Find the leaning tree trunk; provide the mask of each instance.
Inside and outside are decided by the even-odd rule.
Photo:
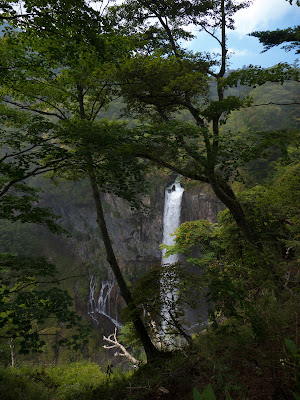
[[[213,119],[213,140],[212,145],[208,144],[207,149],[209,155],[207,175],[208,180],[217,198],[226,206],[227,206],[239,228],[248,242],[254,245],[258,252],[262,253],[263,249],[258,236],[245,214],[242,206],[236,197],[231,187],[215,170],[215,161],[218,157],[219,145],[219,135],[220,119],[223,113],[217,111]],[[221,0],[220,4],[221,18],[221,53],[222,51],[221,67],[217,77],[217,86],[218,98],[220,102],[224,100],[224,88],[222,85],[222,78],[224,77],[226,70],[226,58],[228,50],[226,44],[226,20],[225,1]]]
[[[240,228],[244,236],[247,241],[255,246],[260,253],[264,250],[263,249],[258,236],[248,220],[241,205],[230,186],[226,182],[217,178],[219,177],[214,173],[209,175],[209,182],[214,192],[218,198],[226,206],[227,206],[239,228]]]
[[[153,344],[150,338],[143,322],[135,305],[130,291],[124,278],[115,255],[107,228],[102,205],[100,193],[94,172],[93,167],[91,167],[89,173],[89,178],[92,190],[94,202],[96,207],[97,218],[97,222],[102,234],[102,238],[104,243],[107,255],[107,259],[113,272],[118,285],[119,286],[121,295],[124,299],[130,311],[131,317],[136,331],[145,351],[148,361],[151,361],[160,356],[160,352]]]
[[[115,255],[107,228],[102,205],[100,192],[98,186],[95,171],[93,164],[92,156],[89,152],[86,156],[87,173],[89,178],[97,216],[97,222],[101,232],[107,256],[107,260],[109,263],[119,287],[121,295],[125,301],[129,309],[132,321],[138,336],[145,350],[147,361],[151,361],[160,356],[160,352],[156,349],[151,340],[140,316],[137,308],[134,303],[131,293],[124,278]],[[82,120],[88,119],[85,113],[82,87],[78,83],[77,87],[78,91],[78,101],[80,110],[79,113]]]

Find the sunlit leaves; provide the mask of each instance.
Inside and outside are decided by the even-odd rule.
[[[225,88],[236,86],[239,84],[247,86],[253,86],[253,87],[262,85],[267,82],[277,82],[282,83],[287,80],[292,80],[299,81],[299,70],[290,65],[286,63],[280,63],[275,66],[267,69],[265,69],[259,66],[255,66],[251,65],[246,68],[231,72],[227,77],[223,78],[222,82],[222,86]]]
[[[165,257],[174,254],[181,254],[187,256],[187,261],[192,264],[206,266],[208,263],[217,258],[217,250],[220,250],[219,237],[219,233],[217,226],[205,220],[197,220],[195,221],[189,221],[184,223],[173,233],[174,239],[174,245],[169,246],[162,244],[161,248],[166,250]],[[197,258],[189,256],[194,249],[201,252],[201,258]]]

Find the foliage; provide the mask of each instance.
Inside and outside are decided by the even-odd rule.
[[[269,68],[265,69],[259,66],[250,65],[245,68],[232,71],[222,80],[221,84],[223,88],[236,87],[239,85],[254,87],[263,85],[268,82],[279,83],[283,83],[289,80],[299,82],[299,70],[294,66],[287,63],[281,62],[274,66]]]
[[[217,399],[246,398],[253,400],[260,397],[265,398],[271,397],[278,393],[282,397],[292,398],[291,390],[295,392],[293,378],[286,362],[289,357],[284,349],[284,341],[278,342],[273,340],[262,343],[255,341],[252,333],[248,326],[241,324],[236,331],[218,332],[213,331],[208,327],[207,331],[194,337],[194,344],[180,352],[174,352],[169,358],[159,362],[145,365],[128,373],[121,373],[115,369],[109,379],[95,364],[87,363],[80,363],[65,365],[55,368],[27,367],[0,370],[0,383],[1,393],[5,394],[4,400],[20,399],[29,400],[33,398],[32,393],[36,390],[36,398],[42,400],[55,399],[78,399],[95,400],[100,398],[104,400],[115,399],[123,399],[138,400],[161,397],[166,394],[174,398],[179,397],[184,400],[193,399],[193,391],[195,387],[207,389],[211,387]],[[289,335],[295,320],[289,320],[291,323],[284,322],[280,330],[273,324],[276,331],[275,335]],[[81,388],[77,383],[77,379],[82,380]],[[89,385],[94,389],[90,390]]]
[[[217,326],[224,317],[234,326],[242,321],[247,321],[252,325],[253,333],[261,338],[268,336],[268,325],[265,314],[262,310],[266,302],[276,305],[283,301],[289,302],[287,293],[280,288],[283,286],[289,288],[292,292],[297,285],[297,271],[299,259],[299,234],[298,230],[299,206],[299,164],[295,163],[281,168],[273,183],[263,187],[258,185],[247,191],[242,192],[239,197],[247,212],[250,220],[258,233],[260,242],[264,245],[264,252],[258,256],[256,247],[245,240],[238,227],[228,210],[220,213],[218,226],[214,226],[206,221],[193,221],[184,223],[175,233],[175,243],[171,246],[164,246],[167,250],[167,254],[178,252],[187,256],[188,261],[196,265],[206,266],[201,284],[208,289],[207,298],[213,306],[212,318]],[[189,256],[194,249],[199,249],[202,255],[199,259]],[[286,204],[282,203],[286,198]]]
[[[292,362],[289,366],[294,370],[294,374],[297,393],[293,391],[293,395],[296,400],[299,398],[300,394],[300,376],[299,372],[300,362],[300,353],[295,342],[289,339],[285,339],[285,345],[289,352],[292,357]]]
[[[37,235],[34,234],[32,227],[28,224],[23,224],[19,222],[13,222],[2,220],[0,228],[0,253],[7,253],[9,252],[25,256],[29,256],[33,254],[33,253],[37,247],[38,243]]]
[[[0,260],[1,278],[0,298],[1,316],[1,337],[15,339],[19,339],[20,353],[27,353],[30,351],[40,351],[45,343],[42,337],[53,334],[49,328],[49,320],[51,326],[61,324],[68,330],[76,326],[77,330],[71,337],[66,336],[61,338],[59,345],[66,344],[72,346],[80,346],[86,339],[87,331],[87,327],[79,323],[80,319],[76,313],[71,310],[72,300],[66,291],[61,290],[56,287],[59,282],[56,270],[53,264],[48,263],[45,259],[40,258],[35,259],[26,257],[16,256],[8,253],[6,254],[1,254]],[[56,286],[48,288],[51,284]]]
[[[101,14],[94,9],[90,7],[86,1],[82,0],[69,1],[67,0],[61,3],[51,0],[43,0],[35,1],[27,0],[23,2],[21,8],[18,1],[14,0],[6,0],[1,3],[0,12],[0,20],[9,22],[10,26],[21,29],[30,35],[33,31],[37,36],[47,38],[51,37],[60,42],[66,52],[72,50],[68,45],[69,42],[75,43],[79,40],[85,42],[90,46],[103,47],[103,43],[99,38],[99,26],[101,26]],[[9,26],[5,30],[10,31]]]
[[[138,33],[144,34],[140,52],[136,52],[123,64],[120,72],[121,92],[126,102],[126,111],[158,124],[150,125],[145,124],[132,131],[131,140],[128,145],[129,153],[148,160],[160,166],[177,172],[186,177],[210,184],[216,195],[229,209],[247,241],[253,243],[262,251],[258,241],[258,234],[251,224],[247,214],[232,188],[232,180],[239,178],[239,168],[250,161],[258,158],[267,147],[273,150],[274,146],[269,134],[269,141],[265,140],[264,132],[256,133],[256,137],[249,135],[238,135],[222,128],[226,123],[231,113],[252,106],[253,100],[248,96],[229,93],[228,89],[241,85],[255,86],[271,82],[283,82],[287,80],[299,81],[299,70],[285,63],[281,63],[269,69],[254,66],[226,73],[228,53],[226,36],[228,29],[234,29],[234,14],[239,10],[248,6],[249,2],[237,2],[222,0],[210,2],[176,3],[159,5],[144,0],[141,4],[131,0],[116,8],[116,13],[122,22],[127,19],[123,26],[132,37]],[[184,37],[187,25],[191,22],[216,40],[220,48],[220,55],[216,56],[187,51],[180,42],[180,37]],[[187,124],[179,123],[175,112],[184,111],[190,114],[194,124],[193,128]],[[249,143],[252,139],[256,140],[253,147]],[[134,19],[134,10],[138,17]],[[157,18],[152,22],[153,14]]]
[[[114,144],[122,148],[122,132],[125,126],[121,123],[96,120],[100,111],[105,110],[111,101],[119,96],[115,82],[116,64],[127,50],[127,41],[111,32],[108,36],[105,30],[108,26],[101,25],[93,9],[88,9],[93,17],[88,29],[92,29],[93,24],[98,23],[97,36],[105,45],[105,49],[85,41],[85,36],[78,41],[78,32],[66,42],[65,35],[70,35],[74,28],[55,21],[56,33],[64,38],[46,38],[31,25],[28,30],[5,36],[0,41],[9,72],[1,86],[2,102],[7,105],[13,105],[8,110],[21,120],[30,118],[28,113],[21,113],[17,109],[31,111],[46,118],[33,117],[41,126],[31,127],[31,139],[39,136],[44,137],[43,129],[51,130],[51,141],[47,138],[42,152],[33,154],[43,163],[54,166],[53,170],[66,179],[76,180],[86,175],[90,164],[97,170],[96,177],[103,191],[113,191],[133,202],[142,185],[142,172],[145,166],[132,157],[124,157],[121,152],[113,153]],[[61,14],[67,15],[69,8],[74,9],[74,18],[78,17],[76,13],[86,13],[88,8],[82,1],[77,4],[56,5],[67,9]],[[35,6],[26,4],[33,13],[41,12],[34,7],[46,7],[46,1]],[[54,152],[60,151],[65,158],[65,163]],[[16,122],[11,120],[12,128],[16,128]],[[5,144],[11,131],[3,139]],[[44,23],[42,18],[39,24]],[[23,140],[22,130],[20,134]]]
[[[295,48],[296,54],[300,53],[299,47],[300,43],[299,37],[300,33],[300,26],[298,25],[293,28],[279,29],[272,31],[256,31],[251,33],[251,36],[257,37],[260,43],[264,44],[264,52],[274,47],[282,44],[287,42],[287,44],[281,47],[287,51],[289,51]]]
[[[53,382],[53,383],[57,388],[55,395],[58,399],[70,400],[78,398],[91,399],[93,391],[101,385],[107,378],[98,365],[90,362],[78,362],[47,369],[46,373]]]
[[[98,365],[90,362],[78,362],[56,367],[50,367],[46,368],[36,367],[28,367],[24,366],[19,368],[0,370],[0,389],[3,400],[21,399],[28,400],[34,399],[41,400],[70,400],[77,399],[92,400],[94,397],[94,391],[101,386],[105,386],[108,382],[108,378]],[[118,374],[116,370],[116,381]]]
[[[198,390],[195,388],[194,387],[193,396],[194,400],[216,400],[211,384],[208,384],[203,390],[202,394],[200,394]]]
[[[0,369],[0,388],[1,396],[3,400],[19,400],[24,399],[49,400],[52,398],[52,394],[54,387],[51,382],[48,382],[48,387],[44,384],[43,380],[43,376],[38,372],[36,374],[36,379],[33,379],[34,374],[28,374],[28,371],[13,369]]]
[[[43,224],[55,233],[66,232],[55,222],[57,218],[49,207],[42,207],[39,191],[26,183],[29,178],[61,168],[68,157],[67,151],[55,141],[53,123],[39,116],[33,116],[2,104],[1,109],[1,173],[0,216],[4,221],[1,229],[8,228],[1,234],[8,239],[1,243],[6,246],[6,251],[27,255],[32,244],[22,238],[17,241],[21,224],[28,223],[34,223]],[[11,339],[18,350],[22,353],[26,353],[30,351],[41,351],[45,343],[43,337],[55,336],[59,325],[68,331],[72,330],[72,337],[67,334],[65,338],[61,337],[59,345],[67,344],[71,346],[80,346],[80,341],[86,342],[86,326],[78,324],[80,320],[76,313],[70,310],[72,299],[66,292],[57,288],[58,281],[55,266],[42,259],[35,259],[18,256],[11,254],[1,254],[1,337]],[[13,240],[7,236],[13,233],[17,233]],[[23,234],[27,231],[25,227]]]
[[[16,221],[42,224],[48,227],[52,231],[56,233],[63,232],[62,228],[58,226],[55,220],[57,218],[49,208],[38,206],[40,202],[40,196],[37,190],[25,183],[26,179],[46,172],[55,170],[59,165],[62,165],[67,157],[66,151],[52,142],[51,132],[54,126],[49,122],[39,117],[32,117],[23,113],[18,114],[16,111],[5,106],[1,106],[0,127],[0,135],[1,157],[0,161],[1,173],[0,182],[1,186],[0,193],[0,218],[12,221]],[[51,148],[52,156],[51,161],[42,161],[49,152]]]
[[[208,82],[207,71],[212,63],[209,59],[205,59],[200,53],[183,55],[181,62],[179,64],[176,56],[163,57],[160,51],[158,50],[146,58],[142,55],[131,58],[122,64],[122,68],[119,72],[119,79],[128,81],[121,87],[126,106],[125,110],[127,114],[136,115],[143,118],[147,109],[147,121],[151,115],[154,120],[165,119],[170,116],[176,111],[184,109],[184,100],[186,95],[194,103],[201,95],[205,98],[208,92]],[[135,93],[139,93],[138,98]]]
[[[138,197],[145,186],[143,174],[146,164],[132,156],[114,151],[116,141],[119,151],[122,146],[122,124],[97,120],[100,112],[106,109],[110,102],[119,96],[119,90],[116,84],[116,71],[121,60],[127,53],[130,46],[126,37],[119,35],[111,27],[111,20],[99,18],[88,2],[77,1],[75,5],[65,2],[53,8],[61,13],[58,17],[52,18],[51,11],[47,22],[48,9],[36,25],[34,20],[25,18],[26,30],[7,32],[0,42],[0,46],[4,50],[6,67],[9,72],[3,81],[1,89],[1,98],[2,102],[18,109],[44,116],[46,121],[53,120],[54,144],[58,143],[58,147],[67,153],[68,163],[64,165],[57,165],[58,175],[66,179],[77,180],[87,176],[89,180],[97,215],[97,222],[100,228],[108,259],[123,297],[127,303],[132,303],[132,298],[114,253],[111,240],[107,229],[101,201],[101,191],[109,191],[125,198],[134,206],[140,204]],[[138,326],[138,330],[152,352],[156,354],[156,349],[152,346],[141,320],[137,317],[134,321]],[[82,22],[90,17],[88,28],[81,36]],[[51,149],[43,159],[53,163],[53,155]],[[43,35],[50,26],[54,24],[51,35]],[[23,20],[16,16],[16,26],[22,26]],[[34,8],[33,15],[43,12]],[[32,11],[31,2],[28,9]],[[72,11],[72,17],[67,16]],[[42,2],[42,8],[46,5]]]
[[[199,220],[197,221],[189,221],[184,223],[172,234],[174,237],[174,244],[172,247],[162,244],[161,248],[166,250],[165,256],[167,257],[173,254],[180,254],[185,255],[188,263],[193,265],[206,266],[208,262],[216,258],[219,252],[217,249],[221,250],[220,245],[220,237],[217,226],[205,220]],[[190,254],[196,247],[201,253],[201,258],[190,256]]]
[[[187,340],[191,340],[186,330],[188,323],[185,318],[186,309],[197,309],[201,301],[201,293],[199,292],[200,278],[199,276],[189,271],[188,268],[180,263],[172,264],[156,265],[151,268],[139,279],[132,285],[132,292],[135,303],[139,309],[145,324],[150,332],[151,338],[160,346],[165,346],[168,341],[173,343],[175,348],[181,345],[178,341]],[[122,331],[125,340],[132,346],[136,345],[136,339],[126,332]],[[123,315],[126,321],[131,317],[131,313],[130,309],[123,309]],[[168,340],[161,336],[163,325],[168,334]]]
[[[260,31],[252,32],[250,35],[258,38],[260,43],[264,44],[264,52],[272,48],[272,47],[280,45],[284,43],[289,43],[281,47],[287,51],[295,49],[297,54],[300,53],[300,48],[299,50],[300,42],[300,26],[298,25],[293,28],[291,27],[284,29],[279,29],[272,31]],[[300,6],[299,0],[296,0],[295,5]],[[288,0],[291,5],[293,4],[293,0]]]
[[[140,194],[144,192],[147,186],[144,177],[147,166],[134,157],[122,152],[121,149],[126,146],[125,126],[124,122],[110,121],[103,119],[99,121],[91,122],[85,120],[63,121],[58,127],[58,135],[63,146],[69,146],[70,160],[66,168],[62,168],[54,175],[67,180],[77,180],[87,176],[90,162],[95,167],[95,178],[102,192],[111,192],[127,200],[134,207],[140,206]],[[86,159],[90,159],[89,163]]]

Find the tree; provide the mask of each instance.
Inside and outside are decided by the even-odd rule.
[[[237,327],[249,322],[256,336],[265,339],[265,335],[274,336],[274,325],[276,330],[282,323],[282,330],[278,336],[283,343],[282,334],[287,335],[284,330],[287,325],[285,318],[293,318],[295,306],[299,300],[297,275],[299,270],[299,193],[300,189],[299,172],[299,161],[293,160],[288,164],[284,166],[281,161],[277,166],[278,170],[271,183],[263,185],[257,185],[252,188],[239,193],[239,197],[245,205],[248,217],[258,233],[263,243],[267,242],[269,252],[265,252],[262,265],[257,264],[249,245],[234,222],[231,214],[226,209],[219,214],[218,223],[214,225],[205,220],[189,221],[182,224],[174,233],[175,238],[173,246],[164,246],[167,250],[166,255],[183,254],[190,264],[199,266],[205,270],[200,283],[207,289],[207,296],[213,309],[211,315],[213,320],[219,325],[218,318],[223,316],[227,319],[224,329],[229,326]],[[192,256],[195,249],[201,252],[201,258]],[[284,311],[285,317],[277,315],[280,306]],[[279,260],[278,264],[272,263],[275,257]]]
[[[252,105],[252,98],[228,95],[227,89],[239,84],[250,85],[261,85],[267,81],[280,82],[298,76],[296,71],[286,64],[281,64],[268,70],[251,66],[247,69],[226,74],[228,54],[226,29],[234,29],[233,16],[239,9],[247,7],[250,3],[223,0],[202,2],[151,2],[147,1],[139,2],[129,1],[117,8],[120,18],[136,21],[131,30],[124,22],[124,29],[128,29],[133,36],[139,33],[151,40],[140,42],[140,51],[124,63],[120,76],[122,94],[126,102],[126,111],[154,119],[162,123],[154,126],[141,126],[131,132],[132,144],[132,152],[138,156],[179,173],[186,177],[209,183],[217,196],[229,209],[247,241],[253,244],[258,252],[263,252],[259,237],[251,225],[242,205],[232,189],[231,183],[236,175],[238,167],[250,157],[258,156],[252,152],[247,153],[248,145],[246,140],[242,143],[233,138],[231,132],[219,128],[226,123],[227,118],[231,112]],[[220,47],[220,53],[217,61],[213,56],[199,53],[194,54],[184,49],[178,38],[187,38],[183,27],[192,23],[215,39]],[[189,113],[194,122],[194,126],[176,121],[175,113],[183,110]],[[133,9],[138,16],[135,20]]]
[[[283,44],[282,48],[286,51],[290,51],[294,49],[298,55],[300,52],[299,45],[300,47],[300,25],[299,25],[292,28],[291,27],[284,29],[279,29],[271,31],[256,31],[251,33],[250,36],[256,37],[260,40],[258,41],[263,44],[264,48],[263,52],[264,52],[272,48]],[[289,43],[285,45],[284,43]]]
[[[282,46],[285,51],[290,51],[295,49],[297,55],[300,53],[300,25],[297,26],[284,29],[279,29],[271,31],[255,31],[248,35],[258,38],[260,43],[264,44],[264,52],[276,46],[286,43],[289,43]],[[300,2],[296,0],[295,4],[299,7],[300,6]],[[292,0],[288,0],[292,6]]]
[[[186,311],[191,309],[196,310],[201,301],[199,288],[201,280],[195,273],[191,273],[187,267],[178,262],[174,264],[155,265],[151,268],[139,279],[134,284],[132,290],[135,301],[144,312],[143,318],[156,342],[160,347],[171,348],[181,347],[183,339],[188,343],[192,343],[192,338],[188,332],[187,328],[190,324],[186,319]]]
[[[20,353],[40,352],[45,342],[42,338],[50,336],[49,324],[63,324],[67,333],[72,328],[72,334],[67,338],[61,338],[60,345],[65,344],[77,346],[82,342],[86,342],[87,330],[76,313],[71,311],[72,299],[67,292],[56,287],[59,282],[57,270],[54,265],[41,258],[26,257],[18,255],[23,252],[31,253],[32,237],[28,237],[21,243],[12,243],[12,238],[15,242],[24,238],[17,237],[7,238],[5,253],[0,253],[0,269],[1,273],[0,284],[0,338],[8,340],[11,351],[12,365],[14,367],[14,346],[17,341]],[[12,232],[12,227],[16,228],[14,234],[23,223],[32,223],[44,225],[54,233],[66,232],[56,223],[57,217],[49,207],[41,207],[40,202],[40,192],[25,182],[30,178],[49,171],[54,171],[58,165],[63,165],[68,157],[65,150],[51,142],[51,136],[52,124],[47,121],[1,106],[0,154],[0,206],[1,234],[7,235]],[[51,146],[53,159],[46,161],[45,157],[49,152]]]
[[[133,205],[137,205],[137,195],[143,186],[143,172],[146,166],[133,156],[112,151],[114,145],[122,146],[123,140],[122,136],[123,124],[97,120],[100,111],[106,108],[112,99],[119,96],[115,83],[115,71],[120,58],[128,49],[128,40],[112,31],[109,26],[109,21],[101,25],[96,18],[90,24],[96,23],[98,29],[93,36],[87,35],[82,37],[76,33],[82,23],[81,19],[70,20],[63,26],[60,17],[53,24],[55,43],[52,36],[46,38],[43,31],[43,24],[36,26],[33,22],[33,28],[26,26],[25,31],[8,35],[2,39],[2,48],[6,54],[8,74],[2,87],[3,101],[15,107],[50,118],[54,121],[53,140],[58,141],[60,146],[68,151],[68,164],[57,168],[61,177],[74,180],[84,177],[89,179],[96,210],[98,223],[107,254],[107,258],[114,274],[122,296],[132,312],[133,322],[142,342],[149,360],[159,354],[150,339],[137,310],[114,253],[107,227],[102,206],[100,190],[113,192],[129,200]],[[76,5],[73,11],[88,14],[88,9]],[[45,158],[53,160],[51,151]],[[68,11],[68,6],[65,7],[63,15]],[[91,42],[92,36],[96,40]]]
[[[1,155],[0,162],[0,170],[1,174],[0,183],[0,218],[4,220],[9,220],[13,222],[19,221],[22,223],[36,223],[44,225],[55,233],[60,233],[65,231],[54,221],[58,218],[53,214],[50,208],[39,206],[40,197],[38,190],[25,183],[29,178],[55,170],[60,166],[61,168],[69,157],[66,151],[52,142],[51,132],[53,124],[38,117],[33,117],[24,113],[19,113],[12,109],[2,105],[0,120],[1,125],[0,136]],[[51,148],[52,158],[46,162],[45,158]]]
[[[71,40],[90,40],[91,44],[97,42],[99,32],[101,18],[101,14],[93,8],[88,5],[84,0],[74,0],[76,1],[65,0],[61,2],[50,0],[43,0],[35,1],[27,0],[23,1],[15,0],[3,0],[0,5],[0,20],[7,24],[3,27],[7,30],[18,28],[24,30],[33,31],[41,37],[48,37],[53,34],[57,38]],[[106,6],[101,2],[94,2],[98,5]],[[64,31],[59,30],[63,27]]]
[[[13,342],[17,341],[21,352],[40,351],[46,342],[41,338],[49,336],[49,321],[55,319],[57,324],[63,324],[67,330],[72,329],[73,333],[68,339],[62,337],[60,344],[77,345],[86,341],[87,331],[85,326],[81,324],[81,320],[75,312],[71,311],[72,299],[67,292],[55,287],[59,284],[58,274],[55,266],[42,258],[26,257],[19,255],[31,246],[29,235],[28,243],[19,243],[13,244],[10,239],[5,250],[13,253],[0,253],[0,268],[1,272],[0,287],[0,338],[10,339],[10,344],[13,366],[14,362]],[[46,172],[54,171],[58,166],[62,166],[68,157],[67,152],[62,148],[51,143],[52,139],[51,133],[53,124],[38,117],[33,117],[2,106],[1,111],[1,151],[0,168],[1,176],[0,203],[0,218],[2,222],[2,228],[7,234],[11,228],[17,224],[29,223],[42,224],[55,234],[65,232],[56,222],[57,217],[49,207],[41,207],[39,191],[25,182],[30,178]],[[50,147],[52,152],[52,159],[47,161],[44,157],[49,154]],[[15,240],[21,239],[15,236]]]
[[[40,351],[45,343],[42,337],[54,334],[49,331],[49,320],[53,327],[53,320],[56,320],[56,324],[62,324],[66,330],[73,329],[73,334],[61,339],[59,345],[65,344],[79,348],[83,343],[87,341],[87,326],[81,325],[81,319],[75,312],[70,310],[72,303],[72,299],[67,292],[56,287],[59,282],[56,267],[42,258],[23,257],[3,252],[0,256],[0,268],[1,272],[0,291],[0,313],[1,317],[0,328],[0,338],[4,338],[13,340],[17,339],[20,346],[20,352],[25,354],[31,351]]]

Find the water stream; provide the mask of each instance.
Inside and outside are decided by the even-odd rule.
[[[114,284],[112,280],[102,280],[98,298],[97,297],[97,277],[90,272],[89,296],[88,307],[88,313],[96,324],[98,324],[98,314],[102,315],[108,318],[118,329],[122,326],[118,320],[117,306],[113,307],[115,309],[111,311],[111,294]],[[165,189],[164,211],[163,222],[163,243],[167,245],[172,245],[174,242],[174,237],[170,235],[180,226],[180,220],[182,197],[185,189],[180,184],[180,177],[177,177],[174,183],[173,183]],[[169,289],[164,291],[162,294],[169,304],[177,299],[176,290],[176,276],[172,282],[173,290]],[[162,250],[162,265],[177,263],[179,259],[178,255],[172,255],[164,258],[165,250]],[[165,320],[170,320],[170,317],[168,307],[164,307],[161,312]],[[172,278],[162,275],[161,280],[161,286],[163,289],[164,283],[168,283],[167,287],[170,287],[169,283]],[[165,337],[167,329],[167,322],[163,320],[161,336]],[[113,304],[117,305],[119,291],[117,290]]]
[[[169,186],[165,189],[164,214],[163,219],[163,244],[170,245],[174,244],[174,236],[170,236],[180,225],[180,220],[182,197],[184,192],[184,188],[180,184],[179,177],[177,177],[174,183]],[[164,249],[162,252],[162,264],[169,264],[176,263],[179,259],[177,254],[169,256],[165,258],[164,257],[166,251]]]
[[[97,314],[103,315],[109,319],[118,329],[122,326],[118,321],[117,302],[119,294],[119,290],[117,290],[116,297],[114,302],[115,306],[115,319],[112,315],[111,304],[111,293],[114,286],[115,286],[113,282],[109,280],[102,280],[101,287],[99,293],[98,299],[96,301],[97,277],[90,273],[90,286],[88,308],[88,313],[96,324],[98,324]]]
[[[163,244],[170,245],[174,244],[174,236],[170,235],[180,226],[180,220],[182,197],[185,189],[180,184],[180,177],[177,177],[174,183],[173,183],[165,189],[164,215],[163,218]],[[164,299],[164,302],[169,304],[169,306],[166,305],[162,308],[161,313],[163,318],[162,323],[162,330],[161,335],[166,340],[167,330],[167,321],[171,319],[168,309],[170,309],[170,305],[177,300],[176,277],[166,276],[162,273],[161,282],[161,295]],[[173,264],[179,261],[179,257],[177,254],[164,257],[166,251],[162,250],[162,265]],[[169,283],[171,279],[172,285],[172,289],[170,289]],[[164,288],[168,286],[168,290]]]

